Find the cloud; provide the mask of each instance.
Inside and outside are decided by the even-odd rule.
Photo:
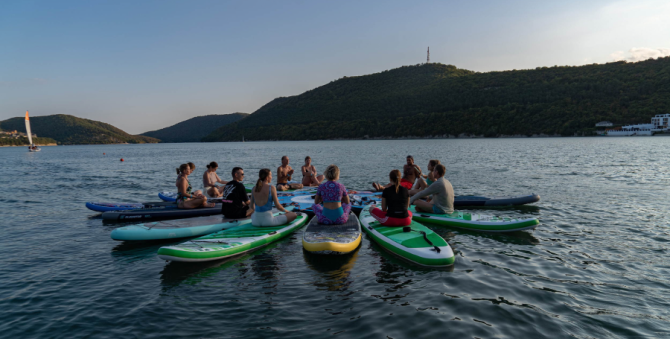
[[[623,61],[636,62],[651,59],[656,59],[660,57],[665,57],[670,56],[670,48],[661,48],[657,49],[647,48],[637,48],[633,47],[628,52],[620,51],[615,52],[609,55],[615,61]]]

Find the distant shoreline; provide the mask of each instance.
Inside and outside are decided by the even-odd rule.
[[[25,145],[0,145],[0,147],[28,147],[29,145],[27,144]],[[36,144],[35,146],[43,147],[46,146],[58,146],[57,144],[53,143],[51,144]]]

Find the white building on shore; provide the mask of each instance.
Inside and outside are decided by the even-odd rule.
[[[670,114],[658,114],[653,117],[650,124],[642,124],[622,126],[621,129],[610,129],[606,130],[607,136],[650,136],[655,133],[662,132],[666,132],[670,130],[669,123],[670,125]]]

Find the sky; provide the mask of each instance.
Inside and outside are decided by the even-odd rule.
[[[29,109],[31,116],[66,114],[109,123],[133,134],[159,129],[196,116],[240,112],[252,113],[274,98],[299,94],[343,77],[369,74],[426,61],[426,50],[429,46],[431,61],[481,72],[534,68],[544,66],[604,63],[620,60],[636,61],[670,55],[670,2],[653,0],[592,1],[364,1],[252,1],[129,1],[123,0],[103,1],[27,1],[0,1],[0,120],[21,116]]]

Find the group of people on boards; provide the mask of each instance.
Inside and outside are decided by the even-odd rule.
[[[351,205],[346,187],[338,181],[340,176],[340,169],[335,165],[328,166],[323,175],[319,175],[309,156],[305,158],[305,164],[300,168],[303,176],[301,184],[290,182],[294,171],[287,156],[282,156],[282,165],[277,168],[277,184],[272,186],[272,172],[266,168],[260,170],[257,181],[249,199],[243,182],[245,174],[241,167],[233,167],[232,172],[233,181],[223,181],[216,172],[218,165],[215,161],[208,164],[203,176],[203,184],[208,196],[222,198],[222,212],[226,218],[235,219],[251,217],[253,226],[276,226],[292,222],[298,215],[287,211],[278,201],[277,192],[293,189],[300,189],[306,186],[318,186],[312,208],[319,223],[329,225],[343,224],[347,222],[351,211]],[[373,182],[374,190],[382,192],[381,208],[371,207],[370,214],[384,226],[406,226],[411,223],[412,213],[407,209],[414,203],[416,211],[439,214],[452,213],[454,198],[453,186],[444,177],[446,169],[438,160],[430,160],[428,164],[429,173],[424,175],[419,166],[415,165],[413,157],[408,155],[407,162],[403,167],[403,174],[396,168],[389,173],[389,184],[382,186]],[[213,203],[208,203],[207,198],[201,191],[193,191],[187,176],[196,168],[193,163],[182,164],[177,170],[178,208],[214,207]],[[273,202],[276,209],[286,213],[276,216],[272,214]],[[431,195],[427,201],[419,199]],[[216,186],[217,182],[225,186]]]
[[[417,212],[440,214],[453,213],[454,193],[453,188],[450,182],[444,178],[446,167],[437,160],[429,160],[428,167],[429,173],[424,175],[419,166],[414,164],[414,159],[411,155],[406,158],[407,163],[403,167],[403,176],[396,168],[389,173],[390,183],[384,186],[377,183],[372,183],[376,191],[382,191],[381,209],[375,207],[370,209],[371,215],[384,226],[406,226],[411,223],[412,213],[408,210],[410,205],[414,204]],[[425,201],[420,198],[431,196]]]

